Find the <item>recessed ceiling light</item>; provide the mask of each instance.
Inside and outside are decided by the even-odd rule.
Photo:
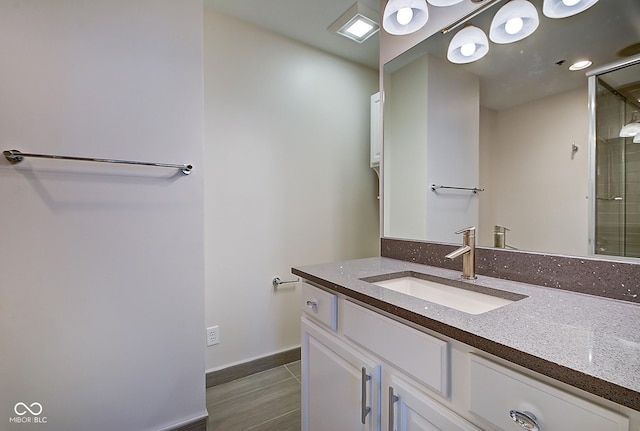
[[[569,68],[569,70],[573,71],[577,71],[585,69],[591,66],[593,61],[586,59],[582,60],[580,60],[573,63]]]
[[[327,30],[335,32],[359,43],[363,42],[379,30],[379,24],[375,21],[376,13],[372,10],[358,3],[356,3],[334,22]]]
[[[338,31],[338,33],[357,41],[362,42],[378,30],[378,25],[367,18],[360,15],[357,15]]]

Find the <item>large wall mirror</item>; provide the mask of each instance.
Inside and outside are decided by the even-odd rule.
[[[454,232],[468,226],[477,226],[477,242],[482,246],[580,256],[601,255],[640,257],[640,143],[633,143],[634,137],[619,138],[620,127],[634,120],[634,110],[640,111],[640,66],[632,67],[598,79],[598,97],[604,97],[599,117],[609,116],[605,123],[598,121],[599,139],[590,137],[590,111],[587,69],[572,72],[569,68],[576,60],[587,59],[593,61],[592,69],[640,55],[640,0],[602,0],[580,14],[560,19],[547,18],[542,12],[543,0],[529,0],[538,10],[540,23],[533,35],[511,44],[490,43],[488,55],[469,64],[453,64],[447,60],[447,49],[453,36],[467,25],[477,26],[488,34],[492,19],[505,1],[499,1],[448,33],[439,32],[384,65],[383,233],[385,237],[455,243],[461,241]],[[589,141],[599,143],[596,149],[590,149]],[[591,191],[594,180],[597,184],[597,193]]]

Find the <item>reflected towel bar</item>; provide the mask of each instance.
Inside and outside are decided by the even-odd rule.
[[[192,172],[193,166],[189,164],[169,164],[148,162],[132,161],[112,159],[92,158],[68,156],[50,155],[23,153],[17,150],[5,150],[3,153],[6,158],[10,163],[15,164],[22,162],[25,157],[53,159],[80,161],[86,161],[104,163],[124,164],[150,166],[162,167],[180,169],[183,174],[188,175]]]
[[[606,197],[597,196],[598,201],[599,200],[612,201],[622,201],[623,199],[624,198],[620,196]]]
[[[436,191],[438,189],[445,189],[466,190],[471,191],[475,194],[478,192],[486,191],[485,190],[484,188],[479,188],[473,187],[475,188],[460,187],[448,186],[431,184],[431,189],[432,191]]]

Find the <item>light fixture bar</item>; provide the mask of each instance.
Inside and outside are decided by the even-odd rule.
[[[447,7],[455,5],[462,2],[464,0],[427,0],[428,3],[434,6],[439,7]]]
[[[441,34],[446,34],[453,30],[459,26],[465,23],[469,20],[481,13],[502,0],[489,0],[489,1],[473,11],[464,16],[450,25],[446,27],[441,30]]]

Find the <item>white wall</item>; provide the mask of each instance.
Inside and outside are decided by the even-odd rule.
[[[386,237],[419,239],[427,237],[427,147],[427,109],[429,61],[427,55],[414,61],[392,74],[386,76],[385,98],[386,116],[384,120],[384,161],[383,165],[384,189],[384,233]]]
[[[157,430],[205,416],[204,381],[204,317],[202,109],[202,6],[200,1],[145,0],[7,1],[0,3],[0,141],[3,150],[14,148],[27,152],[194,164],[195,172],[187,177],[168,169],[31,159],[14,166],[0,159],[0,227],[0,428],[4,430]],[[38,419],[47,418],[47,424],[11,424],[16,403],[40,403],[43,409]]]
[[[440,189],[434,192],[429,189],[430,184],[469,188],[477,187],[479,178],[479,78],[449,62],[429,56],[427,131],[427,184],[425,188],[427,195],[427,238],[432,241],[454,243],[458,243],[462,240],[455,232],[467,227],[478,226],[478,195],[468,191]]]
[[[289,280],[292,266],[378,255],[379,232],[376,173],[369,167],[369,117],[370,96],[379,88],[377,71],[364,68],[211,11],[205,11],[205,69],[206,259],[206,317],[208,325],[219,325],[221,343],[207,349],[207,369],[212,370],[300,346],[299,287],[282,288],[275,293],[270,283],[274,274]]]
[[[465,191],[441,190],[431,191],[430,184],[464,187],[476,187],[478,183],[479,95],[479,80],[476,76],[437,58],[425,55],[411,62],[394,73],[386,75],[385,101],[386,111],[384,138],[384,236],[399,238],[422,239],[444,242],[459,242],[460,238],[454,232],[469,226],[476,226],[478,222],[478,195]]]
[[[479,218],[478,227],[476,231],[476,244],[480,245],[493,247],[494,243],[493,235],[494,225],[498,224],[497,209],[496,199],[498,198],[494,190],[494,176],[499,177],[501,171],[494,168],[492,163],[497,157],[494,153],[500,151],[500,146],[496,145],[496,141],[498,132],[497,117],[497,111],[481,106],[480,105],[479,152],[479,181],[480,187],[486,190],[479,195]],[[495,182],[499,181],[496,177]]]
[[[493,119],[493,128],[483,127],[481,177],[487,190],[480,198],[483,224],[482,245],[493,245],[491,233],[495,223],[512,229],[507,234],[507,244],[523,250],[551,251],[555,253],[584,256],[588,254],[588,131],[587,88],[563,93],[497,112],[483,110],[483,116]],[[580,147],[577,153],[572,153],[572,142]],[[488,139],[486,133],[494,134]]]

